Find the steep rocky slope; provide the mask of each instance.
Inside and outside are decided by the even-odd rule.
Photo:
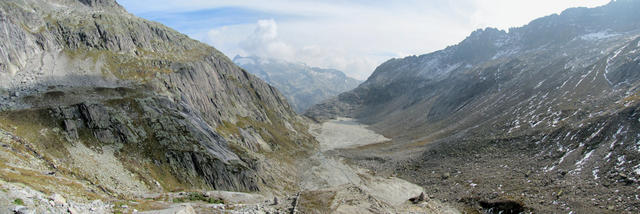
[[[354,117],[392,138],[394,142],[350,154],[361,159],[361,163],[385,172],[389,168],[410,180],[436,189],[444,197],[477,205],[478,200],[505,198],[521,202],[542,212],[557,212],[564,210],[611,212],[638,212],[637,188],[640,177],[639,121],[640,28],[639,1],[619,0],[597,8],[577,8],[569,9],[560,14],[537,19],[525,26],[511,29],[507,32],[490,28],[474,32],[461,43],[429,54],[389,60],[378,67],[369,79],[357,88],[334,99],[313,107],[305,114],[319,121],[338,116]],[[455,179],[440,179],[444,173],[455,175]],[[386,157],[384,161],[370,156],[375,153]],[[456,187],[442,191],[442,185]],[[509,185],[509,190],[497,188]]]
[[[0,180],[22,183],[45,193],[58,192],[80,200],[132,197],[145,193],[197,189],[208,189],[241,191],[286,192],[295,190],[296,161],[317,146],[316,142],[307,132],[306,124],[292,109],[278,90],[233,64],[229,59],[215,49],[159,24],[138,18],[128,13],[113,0],[9,0],[0,2],[0,99],[0,130],[2,142]],[[56,185],[56,178],[68,181]]]
[[[300,113],[304,112],[310,107],[327,99],[335,96],[343,92],[354,89],[361,81],[348,77],[342,72],[337,70],[312,67],[302,64],[291,63],[272,59],[265,59],[253,56],[251,57],[244,57],[236,56],[233,60],[234,62],[251,73],[259,77],[280,90],[295,110]]]

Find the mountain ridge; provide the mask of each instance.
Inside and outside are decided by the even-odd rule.
[[[341,71],[333,69],[326,69],[315,67],[311,67],[304,64],[294,63],[273,59],[265,59],[254,56],[246,57],[237,56],[232,60],[240,66],[278,88],[287,98],[290,103],[297,112],[302,113],[309,107],[342,92],[355,88],[361,82],[352,78],[348,77]]]
[[[394,142],[352,153],[361,165],[381,171],[388,171],[432,189],[438,196],[454,200],[469,197],[464,203],[474,206],[485,197],[492,198],[492,186],[505,185],[513,189],[512,194],[538,192],[528,197],[519,197],[519,201],[542,212],[557,212],[570,206],[579,212],[617,210],[634,212],[633,189],[626,185],[637,183],[640,177],[636,170],[640,167],[637,149],[638,110],[640,27],[636,21],[640,18],[635,11],[640,8],[639,1],[613,1],[602,7],[568,9],[560,14],[539,18],[520,28],[513,28],[506,32],[491,28],[476,31],[460,43],[432,53],[390,60],[378,66],[370,78],[355,89],[311,108],[304,114],[318,121],[339,117],[352,117],[370,126]],[[463,186],[453,191],[439,192],[436,186],[453,185],[447,180],[439,181],[438,176],[452,171],[461,173],[455,182],[482,181],[481,188]],[[557,204],[539,203],[532,198],[540,197],[547,201],[556,201],[544,194],[549,184],[571,194]],[[533,184],[506,177],[518,177],[518,168],[524,169]],[[605,202],[617,194],[622,195],[618,204]],[[497,178],[482,169],[499,173],[505,177]],[[374,162],[371,153],[386,157]],[[581,202],[594,199],[598,206]],[[510,162],[507,170],[497,164]],[[477,191],[470,196],[460,192]],[[582,190],[574,193],[574,187]]]
[[[147,21],[127,13],[115,0],[59,0],[53,1],[11,0],[0,2],[0,19],[3,23],[0,47],[0,129],[7,149],[0,158],[16,170],[44,170],[54,172],[37,180],[25,179],[27,185],[79,199],[138,197],[145,193],[195,189],[273,192],[279,194],[295,190],[295,159],[301,158],[317,144],[307,131],[305,120],[295,113],[278,90],[238,67],[219,51],[156,22]],[[83,187],[70,190],[67,186],[42,185],[38,183],[51,178],[64,178]],[[1,175],[5,181],[20,178],[10,173]],[[36,161],[26,162],[15,157],[30,157]],[[93,197],[85,198],[85,189],[91,190]]]

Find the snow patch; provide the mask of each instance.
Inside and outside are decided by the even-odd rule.
[[[624,127],[625,126],[620,126],[618,130],[617,131],[614,136],[615,138],[615,135],[619,135]]]
[[[619,35],[620,34],[613,33],[609,33],[608,30],[607,31],[603,31],[592,33],[587,34],[580,36],[580,39],[588,41],[593,41],[605,39]]]
[[[537,84],[534,88],[535,89],[539,88],[546,80],[543,80]]]
[[[582,159],[575,163],[577,164],[574,165],[581,167],[585,164],[585,162],[589,159],[592,154],[593,154],[594,150],[592,150],[586,154]]]
[[[577,88],[584,79],[588,76],[595,70],[595,65],[587,74],[581,75],[581,78],[575,86],[574,88]]]
[[[576,151],[574,150],[576,149],[572,150],[564,154],[560,159],[558,163],[559,164],[561,164],[567,156],[573,152],[574,151]]]
[[[597,131],[591,135],[588,139],[585,140],[588,141],[589,141],[596,137],[605,127],[604,126],[602,127]]]
[[[492,58],[492,60],[493,60],[504,57],[511,55],[517,52],[516,50],[502,50],[504,51],[500,51],[495,54]]]
[[[623,155],[617,158],[618,163],[617,161],[616,165],[619,166],[620,166],[624,164],[625,162],[626,164],[625,156]]]
[[[556,166],[554,166],[556,165],[552,166],[548,168],[549,167],[545,167],[542,169],[546,172],[548,172],[554,170]]]
[[[572,79],[572,77],[564,81],[562,85],[556,89],[560,89],[564,87],[568,81]]]
[[[612,150],[617,142],[617,141],[615,138],[610,145],[609,149],[610,147],[610,150]]]
[[[607,78],[606,74],[610,73],[609,72],[609,67],[611,64],[612,60],[618,56],[627,46],[626,44],[625,46],[615,51],[613,56],[612,56],[608,58],[607,59],[605,67],[605,73],[604,71],[603,75],[607,82],[611,85],[613,85],[611,81]]]
[[[419,76],[435,78],[440,77],[449,73],[452,71],[457,69],[463,65],[461,63],[457,63],[452,65],[446,64],[448,65],[443,65],[441,62],[440,58],[436,57],[438,58],[431,59],[422,63],[423,64],[422,69],[418,74]]]

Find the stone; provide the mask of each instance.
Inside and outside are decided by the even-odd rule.
[[[447,172],[442,175],[442,179],[448,179],[450,177],[450,173]]]
[[[180,210],[177,212],[175,213],[178,214],[196,214],[196,213],[192,206],[188,205],[183,208],[185,209]]]
[[[51,200],[55,203],[56,206],[66,206],[67,204],[67,202],[65,198],[59,194],[56,193],[51,196]]]
[[[428,201],[429,199],[424,192],[420,192],[422,193],[420,195],[409,199],[412,203],[417,204],[419,203]]]
[[[33,212],[26,207],[24,206],[17,206],[12,210],[14,214],[28,214],[35,213]]]
[[[70,214],[78,214],[80,213],[77,209],[72,206],[69,206],[68,211]]]
[[[274,197],[273,201],[273,205],[278,205],[279,204],[278,199],[277,197]]]

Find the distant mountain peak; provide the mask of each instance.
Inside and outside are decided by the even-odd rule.
[[[319,121],[339,117],[356,118],[394,140],[387,146],[389,153],[410,154],[423,148],[425,152],[415,158],[411,164],[398,164],[395,172],[405,172],[404,177],[417,177],[443,168],[451,162],[459,161],[451,167],[481,162],[481,171],[469,169],[459,174],[468,175],[468,179],[490,181],[486,186],[503,185],[507,180],[520,187],[531,184],[510,179],[503,181],[495,180],[495,176],[481,176],[486,167],[506,168],[510,171],[520,168],[538,172],[536,176],[555,179],[558,188],[568,189],[583,188],[585,192],[563,196],[576,206],[595,213],[600,207],[584,202],[593,195],[619,195],[630,199],[620,203],[619,209],[637,214],[638,208],[625,204],[631,204],[638,189],[617,190],[619,186],[637,185],[640,180],[640,159],[638,147],[640,136],[640,24],[640,1],[618,0],[601,7],[569,9],[561,13],[537,19],[522,27],[509,29],[509,33],[492,28],[476,30],[462,42],[445,49],[422,55],[389,60],[377,67],[371,77],[357,88],[341,94],[336,98],[311,107],[305,114]],[[544,213],[564,212],[565,207],[548,204],[542,205],[536,202],[526,204]],[[543,194],[528,197],[550,201],[558,199],[545,196],[551,190],[545,184],[530,186]],[[495,192],[490,188],[484,191],[474,187],[480,197]],[[596,198],[590,200],[601,204],[607,202],[607,198]],[[606,184],[604,188],[592,188],[594,183]],[[506,159],[509,163],[509,168],[502,165]],[[555,177],[556,172],[567,177]],[[613,176],[623,174],[623,179]],[[454,198],[460,195],[450,194]]]
[[[348,90],[355,88],[361,82],[347,76],[341,71],[334,69],[328,69],[315,67],[311,67],[303,63],[295,63],[277,59],[267,59],[254,56],[249,56],[245,57],[239,56],[235,56],[233,60],[234,62],[249,72],[254,74],[263,79],[281,91],[297,112],[302,113],[310,106]]]

